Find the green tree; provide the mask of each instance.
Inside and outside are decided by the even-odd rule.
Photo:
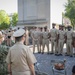
[[[16,25],[18,21],[18,14],[16,13],[15,12],[12,16],[12,21],[11,22],[12,26],[16,26]]]
[[[74,28],[75,24],[75,0],[68,0],[68,1],[65,5],[65,16],[69,18],[71,20],[71,24]]]
[[[4,10],[0,10],[0,29],[4,29],[9,27],[10,25],[10,19],[8,15]]]

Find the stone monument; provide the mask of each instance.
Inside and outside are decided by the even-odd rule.
[[[21,25],[30,26],[36,26],[41,27],[48,26],[49,29],[50,27],[50,0],[18,0],[18,21],[17,25]]]

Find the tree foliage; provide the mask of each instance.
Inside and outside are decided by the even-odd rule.
[[[16,26],[18,19],[18,14],[16,13],[15,12],[12,16],[12,22],[11,20],[12,26]]]
[[[4,10],[0,10],[0,29],[3,29],[8,28],[10,23],[10,19],[8,15]]]
[[[72,26],[74,27],[75,25],[75,0],[68,0],[68,1],[65,5],[65,16],[69,18],[71,21]]]

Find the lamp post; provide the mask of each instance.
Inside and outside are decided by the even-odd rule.
[[[13,14],[11,12],[10,19],[10,28],[12,28],[12,16]]]
[[[62,26],[63,24],[63,11],[62,13]]]

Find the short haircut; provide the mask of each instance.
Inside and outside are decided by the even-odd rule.
[[[21,40],[23,36],[23,35],[19,37],[15,37],[15,41],[17,42],[21,41]]]

